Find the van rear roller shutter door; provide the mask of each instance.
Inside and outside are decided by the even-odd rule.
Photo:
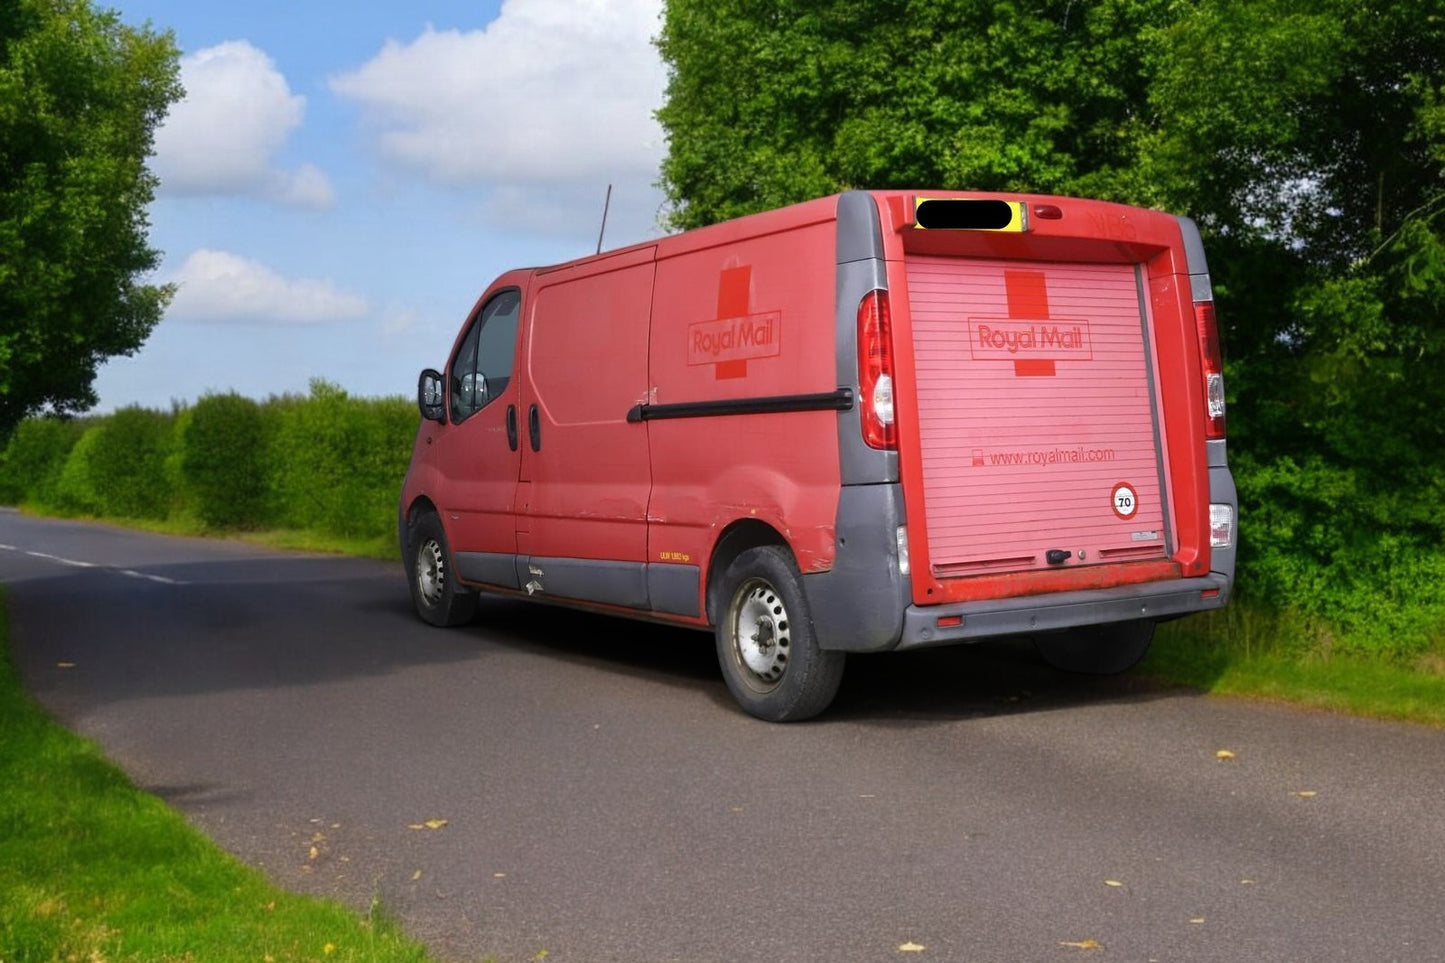
[[[1058,564],[1061,550],[1071,566],[1164,557],[1169,550],[1169,511],[1151,355],[1148,309],[1136,265],[998,261],[913,255],[907,268],[915,360],[929,558],[938,577],[1031,570]]]

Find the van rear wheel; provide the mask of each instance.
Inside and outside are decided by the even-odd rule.
[[[408,529],[408,539],[411,595],[418,615],[429,624],[442,627],[458,626],[469,622],[476,611],[477,595],[457,582],[447,540],[439,518],[434,513],[426,512],[418,517]]]
[[[1137,664],[1149,650],[1155,630],[1155,622],[1151,620],[1139,620],[1130,622],[1085,626],[1058,632],[1039,635],[1034,638],[1035,647],[1045,662],[1062,671],[1095,675],[1110,675],[1122,673]]]
[[[719,662],[728,687],[741,707],[751,715],[772,722],[797,721],[816,716],[830,704],[840,686],[846,654],[818,648],[799,573],[788,551],[778,546],[759,546],[743,552],[726,568],[721,585],[719,616],[715,630]]]

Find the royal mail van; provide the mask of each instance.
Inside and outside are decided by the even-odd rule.
[[[1084,199],[948,192],[853,191],[558,265],[507,272],[489,286],[462,327],[444,372],[423,371],[418,390],[423,418],[401,499],[401,543],[417,612],[436,626],[468,622],[483,591],[712,630],[724,678],[743,709],[765,720],[799,720],[822,712],[837,691],[847,655],[1031,634],[1043,658],[1062,669],[1101,673],[1125,670],[1145,653],[1158,621],[1225,606],[1234,581],[1236,493],[1226,461],[1224,392],[1210,281],[1198,230],[1188,218]]]

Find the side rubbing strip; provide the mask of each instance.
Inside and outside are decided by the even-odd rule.
[[[632,422],[669,419],[833,410],[838,411],[852,409],[854,402],[851,388],[840,388],[833,392],[654,405],[642,404],[636,405],[627,413],[627,421]]]

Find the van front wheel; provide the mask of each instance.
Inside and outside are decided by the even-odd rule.
[[[1141,660],[1151,645],[1156,623],[1151,620],[1138,620],[1129,622],[1084,626],[1059,632],[1039,635],[1034,638],[1035,647],[1045,662],[1062,671],[1096,675],[1110,675],[1124,672]]]
[[[799,721],[819,714],[830,704],[840,686],[846,655],[818,648],[799,573],[788,551],[778,546],[759,546],[741,553],[726,570],[722,581],[716,642],[722,673],[736,701],[751,715],[772,722]]]
[[[450,627],[465,624],[474,616],[478,596],[457,582],[445,533],[439,519],[435,514],[428,512],[419,516],[408,529],[408,557],[411,593],[416,611],[423,620],[435,626]]]

